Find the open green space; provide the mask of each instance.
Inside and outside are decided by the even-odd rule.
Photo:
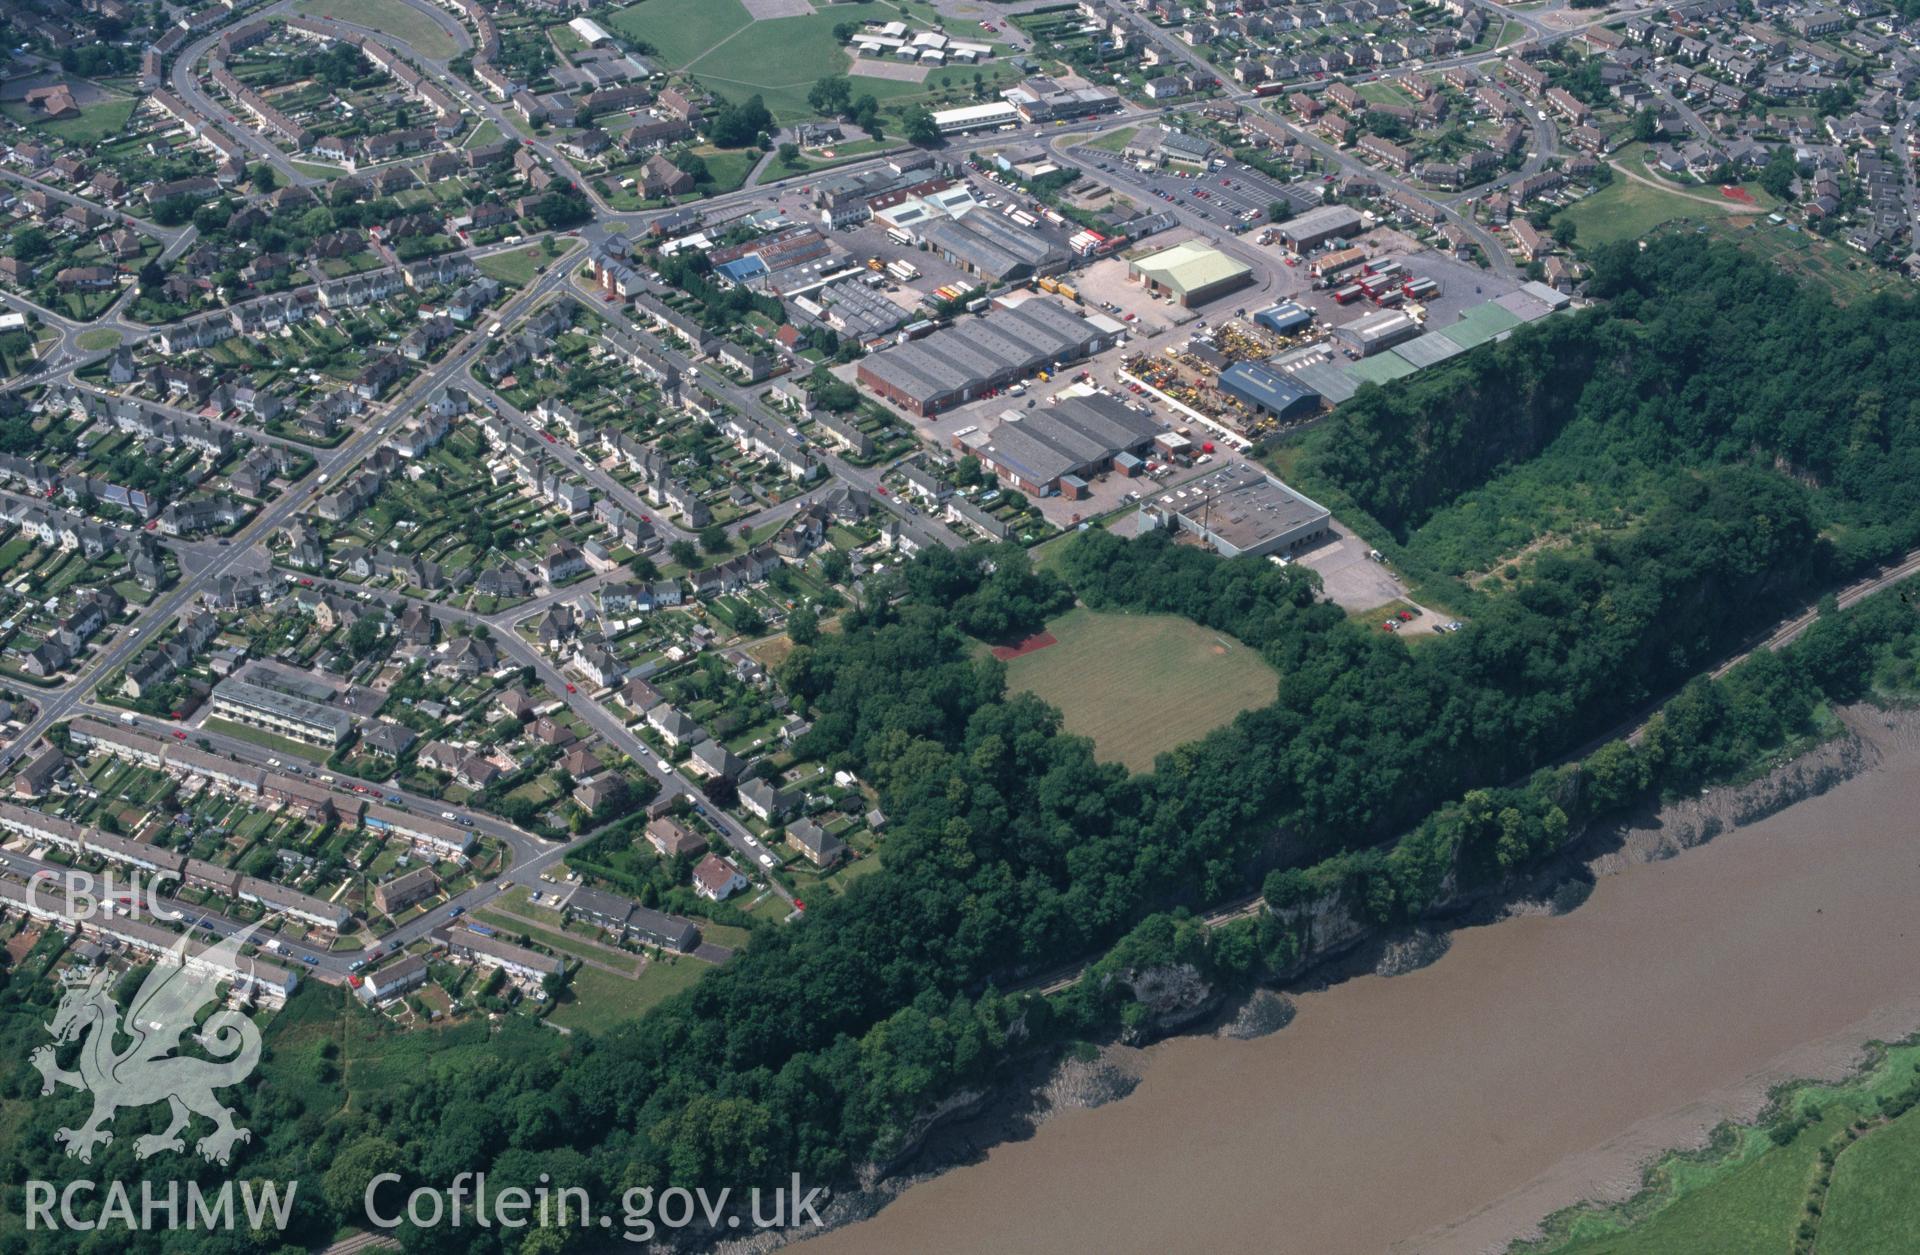
[[[1840,304],[1850,304],[1884,291],[1905,292],[1911,290],[1895,273],[1876,265],[1854,250],[1805,230],[1795,230],[1786,224],[1775,224],[1761,218],[1732,218],[1708,223],[1707,234],[1735,243],[1742,249],[1767,259],[1784,272],[1809,282]]]
[[[676,70],[685,68],[727,38],[746,28],[753,21],[739,0],[644,0],[637,4],[614,11],[603,20],[612,30],[651,45],[664,62]]]
[[[97,328],[80,334],[76,341],[78,347],[85,351],[96,351],[116,348],[121,342],[121,333],[110,328]]]
[[[1579,245],[1586,247],[1642,237],[1661,225],[1681,219],[1699,220],[1724,217],[1726,213],[1705,199],[1715,194],[1711,188],[1695,194],[1652,187],[1623,176],[1617,176],[1611,185],[1563,210],[1556,220],[1574,223]]]
[[[1892,1255],[1913,1249],[1915,1232],[1920,1226],[1920,1203],[1916,1199],[1912,1183],[1920,1179],[1920,1112],[1909,1112],[1866,1136],[1836,1160],[1821,1231],[1821,1249],[1848,1252],[1852,1255]]]
[[[509,252],[490,255],[479,259],[476,264],[480,272],[511,286],[522,287],[531,282],[540,267],[548,260],[540,247],[534,246]]]
[[[632,1019],[674,994],[690,987],[710,969],[709,965],[692,958],[682,957],[672,960],[652,959],[638,978],[626,978],[592,967],[581,966],[571,977],[570,986],[550,1016],[553,1022],[571,1029],[600,1032]]]
[[[644,0],[610,14],[605,20],[612,29],[653,46],[668,65],[691,72],[715,93],[737,100],[759,93],[779,120],[788,121],[817,116],[805,98],[813,84],[824,76],[846,73],[852,61],[846,47],[833,33],[840,23],[895,20],[902,16],[898,6],[867,1],[824,6],[808,15],[753,21],[739,0]],[[853,79],[856,94],[870,94],[883,103],[940,91],[942,76],[969,89],[977,69],[957,66],[950,71],[935,71],[924,84],[863,77]],[[977,68],[983,79],[997,82],[1012,71],[996,61]]]
[[[1086,147],[1108,152],[1121,153],[1138,133],[1138,127],[1123,127],[1086,143]]]
[[[126,125],[137,103],[131,98],[108,98],[82,107],[77,116],[55,120],[40,119],[21,101],[10,101],[0,106],[0,112],[40,133],[57,137],[77,146],[94,145],[120,132]]]
[[[1648,1168],[1641,1193],[1616,1206],[1572,1208],[1549,1219],[1544,1241],[1519,1245],[1514,1250],[1557,1255],[1654,1255],[1665,1252],[1830,1251],[1856,1255],[1910,1251],[1920,1205],[1911,1184],[1920,1165],[1920,1113],[1909,1108],[1920,1048],[1911,1043],[1891,1048],[1860,1074],[1836,1085],[1803,1085],[1786,1090],[1759,1124],[1720,1127],[1703,1150],[1667,1154]]]
[[[1278,676],[1254,650],[1223,634],[1177,616],[1114,614],[1075,608],[1047,625],[1058,642],[1013,659],[1007,664],[1009,688],[1032,692],[1062,711],[1068,731],[1093,738],[1098,756],[1139,771],[1151,768],[1155,755],[1197,739],[1243,710],[1264,706],[1274,699]]]
[[[301,0],[295,6],[296,11],[311,16],[326,17],[388,34],[406,43],[423,56],[441,60],[454,56],[460,49],[448,32],[431,18],[399,0]]]

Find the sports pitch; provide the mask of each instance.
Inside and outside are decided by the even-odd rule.
[[[1137,771],[1150,770],[1156,755],[1196,739],[1231,720],[1238,712],[1270,704],[1277,691],[1278,675],[1250,646],[1178,616],[1110,614],[1076,608],[1047,625],[1056,642],[1008,660],[1009,688],[1033,693],[1062,710],[1068,731],[1093,738],[1097,756]]]
[[[642,0],[612,12],[604,22],[625,36],[651,45],[670,68],[691,73],[707,88],[728,99],[741,100],[758,93],[779,120],[790,121],[816,116],[805,99],[814,83],[824,76],[848,73],[853,60],[846,46],[833,35],[836,24],[894,20],[904,15],[897,6],[865,0],[856,3],[820,4],[812,14],[754,20],[741,0]],[[882,104],[913,98],[929,98],[941,84],[862,76],[856,80],[856,94],[873,94]],[[976,72],[973,67],[956,67],[940,76],[966,88]],[[977,71],[994,83],[1012,73],[1010,66],[995,62]]]

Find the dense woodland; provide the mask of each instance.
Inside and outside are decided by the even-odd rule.
[[[1757,657],[1718,682],[1687,679],[1854,566],[1912,542],[1915,415],[1895,381],[1911,371],[1911,306],[1831,311],[1730,251],[1693,257],[1658,246],[1605,256],[1600,280],[1615,308],[1548,324],[1350,405],[1300,457],[1310,473],[1418,550],[1420,533],[1474,496],[1584,450],[1631,455],[1641,466],[1632,520],[1529,555],[1474,596],[1469,629],[1411,647],[1317,600],[1316,576],[1256,559],[1225,561],[1154,535],[1129,542],[1094,529],[1072,541],[1058,576],[1031,568],[1019,548],[925,553],[785,661],[778,679],[815,725],[798,748],[871,782],[891,820],[882,867],[789,928],[762,927],[745,953],[642,1019],[596,1039],[517,1027],[402,1038],[334,1017],[335,993],[310,989],[275,1024],[266,1079],[234,1098],[257,1132],[240,1172],[302,1179],[303,1241],[356,1217],[361,1183],[386,1166],[427,1183],[483,1167],[504,1182],[543,1172],[608,1193],[633,1185],[838,1180],[908,1145],[917,1118],[956,1093],[1004,1078],[1008,1060],[1136,1023],[1132,974],[1177,960],[1224,983],[1285,966],[1306,943],[1288,908],[1332,893],[1382,923],[1410,919],[1559,847],[1593,817],[1734,772],[1820,728],[1824,704],[1881,686],[1912,687],[1920,638],[1910,605],[1894,594],[1827,618],[1789,652]],[[1031,629],[1077,597],[1096,608],[1180,613],[1250,643],[1281,672],[1278,698],[1136,775],[1102,762],[1037,698],[1007,693],[1004,670],[978,643]],[[0,1195],[29,1175],[76,1176],[50,1138],[86,1101],[69,1094],[9,1109]],[[52,992],[23,977],[0,990],[1,1099],[38,1094],[27,1060]],[[472,1228],[405,1236],[414,1250],[563,1249],[564,1234],[523,1241]],[[1280,912],[1207,933],[1186,912],[1262,889]],[[1096,976],[1050,1002],[1012,992],[1026,978],[1099,954]],[[1559,761],[1680,687],[1637,748],[1612,740],[1574,765]],[[131,1111],[90,1176],[134,1178]],[[1552,364],[1565,326],[1590,353],[1581,372]],[[193,1249],[262,1249],[241,1238],[210,1238]],[[113,1245],[161,1250],[157,1237]]]
[[[1845,569],[1879,561],[1920,542],[1920,402],[1910,385],[1920,367],[1920,302],[1889,295],[1840,309],[1732,247],[1702,248],[1694,235],[1654,239],[1642,253],[1632,241],[1602,249],[1593,290],[1609,303],[1571,317],[1554,318],[1388,388],[1367,388],[1308,440],[1296,469],[1304,482],[1372,515],[1398,558],[1417,576],[1440,579],[1496,572],[1531,544],[1552,545],[1630,532],[1707,467],[1744,465],[1775,471],[1806,489],[1809,509]]]

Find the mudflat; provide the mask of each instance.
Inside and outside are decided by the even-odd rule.
[[[1146,1051],[1143,1081],[1128,1099],[1051,1119],[1028,1140],[994,1147],[983,1160],[911,1187],[873,1219],[804,1244],[819,1255],[1030,1250],[1070,1253],[1256,1249],[1291,1253],[1496,1251],[1561,1205],[1632,1191],[1640,1164],[1666,1148],[1698,1142],[1719,1119],[1752,1116],[1777,1080],[1844,1074],[1867,1039],[1903,1036],[1920,1026],[1920,751],[1910,721],[1895,728],[1870,715],[1861,727],[1882,755],[1879,766],[1825,794],[1662,862],[1605,859],[1593,896],[1570,915],[1521,917],[1461,931],[1438,963],[1399,978],[1364,977],[1296,997],[1299,1016],[1278,1034],[1254,1041],[1178,1038]]]

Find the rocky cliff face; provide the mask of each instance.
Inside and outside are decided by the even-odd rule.
[[[1131,990],[1139,1012],[1127,1017],[1121,1039],[1128,1045],[1141,1045],[1173,1032],[1209,1014],[1219,1007],[1220,993],[1192,964],[1173,964],[1128,971],[1116,980]]]

